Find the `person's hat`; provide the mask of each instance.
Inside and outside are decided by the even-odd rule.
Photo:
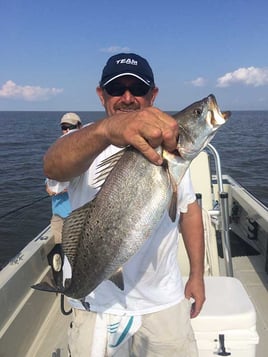
[[[81,125],[81,120],[79,116],[75,113],[70,112],[65,114],[64,114],[61,119],[60,124],[66,123],[65,124],[77,125],[79,122]]]
[[[154,76],[151,68],[147,60],[140,56],[136,54],[132,53],[120,53],[109,58],[103,70],[102,75],[100,82],[100,86],[103,87],[115,79],[124,76],[133,76],[137,78],[151,87],[155,87],[154,80]]]

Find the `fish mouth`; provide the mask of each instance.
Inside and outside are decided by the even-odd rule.
[[[229,118],[231,116],[231,112],[229,111],[227,111],[221,112],[217,103],[215,96],[212,94],[211,94],[207,97],[208,103],[208,109],[209,107],[207,118],[207,123],[213,127],[213,128],[216,127],[220,126],[226,122]]]

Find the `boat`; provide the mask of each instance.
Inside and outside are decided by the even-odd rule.
[[[214,146],[210,145],[194,159],[190,167],[195,192],[203,213],[206,246],[205,267],[206,302],[199,316],[192,320],[200,357],[222,356],[243,357],[263,357],[267,354],[268,339],[268,208],[230,176],[222,174],[219,154]],[[27,357],[42,356],[63,357],[68,355],[67,333],[71,318],[71,309],[65,297],[58,294],[42,292],[32,289],[31,286],[45,279],[47,275],[53,273],[55,279],[59,277],[61,270],[61,258],[49,225],[39,234],[16,256],[0,271],[0,355],[6,357],[22,356]],[[182,239],[181,238],[178,253],[178,260],[185,281],[189,272],[189,265]]]

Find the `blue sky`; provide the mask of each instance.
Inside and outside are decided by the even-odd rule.
[[[159,1],[143,0],[101,0],[97,1],[87,0],[66,1],[58,0],[35,1],[31,0],[0,0],[0,110],[52,110],[75,111],[102,110],[95,91],[103,67],[109,56],[119,52],[135,52],[147,58],[154,71],[156,83],[160,89],[155,105],[164,110],[179,110],[191,103],[211,93],[215,94],[222,110],[268,110],[268,0],[190,0],[186,1],[174,0]]]

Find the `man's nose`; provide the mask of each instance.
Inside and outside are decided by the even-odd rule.
[[[133,102],[135,100],[135,96],[133,96],[133,95],[127,88],[126,90],[122,96],[121,96],[125,102],[130,103],[128,102]]]

